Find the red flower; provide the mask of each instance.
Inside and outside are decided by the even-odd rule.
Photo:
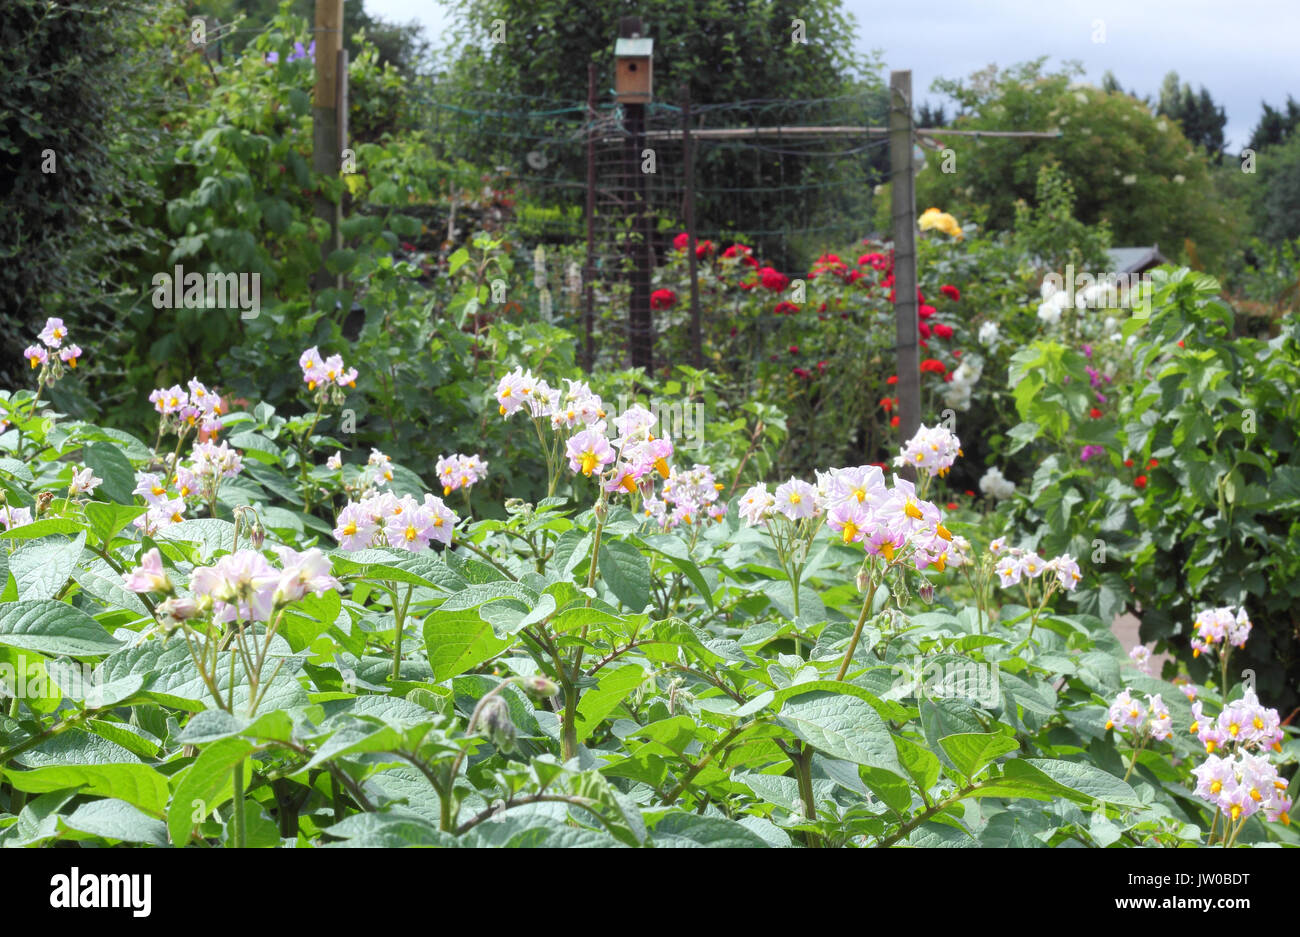
[[[890,423],[891,427],[895,427],[899,426],[900,420],[899,416],[895,416],[891,418]]]
[[[1149,459],[1148,468],[1154,468],[1158,467],[1158,462],[1155,458]]]
[[[1134,463],[1133,459],[1124,459],[1124,466],[1129,468],[1133,467]]]
[[[954,331],[951,326],[941,322],[934,325],[933,330],[936,337],[943,339],[948,339],[952,337]]]
[[[954,511],[958,509],[957,503],[953,502],[948,502],[945,508],[949,511]]]
[[[883,271],[888,267],[889,263],[888,259],[883,255],[879,253],[869,253],[861,256],[857,262],[859,266],[869,266],[879,271]],[[891,279],[892,281],[892,274],[890,274]]]
[[[705,240],[697,242],[696,251],[697,258],[702,259],[709,255],[713,254],[716,250],[716,246],[709,240]]]
[[[804,379],[810,379],[812,376],[811,372],[801,367],[793,367],[793,373],[797,376]]]
[[[733,326],[730,331],[730,337],[735,337],[738,333],[737,327]]]
[[[931,333],[931,328],[926,322],[920,322],[918,326],[919,334],[924,338],[930,337]]]
[[[763,287],[774,292],[780,292],[787,288],[789,284],[789,277],[777,271],[771,267],[762,267],[759,271],[759,277]]]
[[[928,349],[928,342],[922,338],[918,343],[921,348]]]
[[[676,304],[677,298],[676,294],[672,290],[666,289],[660,289],[652,292],[650,302],[652,309],[665,309],[670,308]]]
[[[1135,478],[1134,483],[1137,488],[1145,488],[1147,481],[1147,477],[1144,475],[1140,475]]]
[[[681,251],[685,251],[689,244],[690,237],[688,232],[680,232],[673,240],[674,249]]]
[[[893,385],[897,384],[898,380],[897,375],[892,375],[887,378],[887,385]]]
[[[946,373],[946,367],[940,360],[932,358],[927,358],[920,362],[920,371],[923,373],[931,373],[942,374]]]
[[[879,401],[879,406],[887,412],[891,412],[893,405],[893,398],[885,397]]]
[[[757,267],[758,263],[752,256],[752,248],[741,244],[734,244],[723,252],[723,258],[733,258],[737,257],[741,258],[743,262],[753,267]]]
[[[819,373],[824,373],[828,366],[828,362],[823,360],[818,362],[817,366]]]
[[[956,287],[949,284],[940,287],[940,292],[955,302],[960,300],[960,292]]]
[[[1102,417],[1102,411],[1098,408],[1095,407],[1090,409],[1089,414],[1092,419],[1098,419]]]
[[[958,349],[953,351],[952,354],[956,357],[960,358],[963,354],[962,350]]]
[[[863,278],[864,274],[859,270],[851,270],[844,276],[845,283],[852,284]]]
[[[922,304],[918,311],[919,318],[928,318],[932,316],[936,313],[935,307]]]
[[[1184,342],[1185,341],[1182,340],[1178,341],[1177,346],[1181,348],[1184,347]]]
[[[963,493],[969,497],[975,497],[975,492],[972,490],[967,490]]]
[[[790,315],[798,312],[798,308],[794,303],[787,301],[782,301],[776,305],[774,312],[779,315]]]
[[[791,345],[788,349],[790,354],[797,354],[799,350],[798,345]]]

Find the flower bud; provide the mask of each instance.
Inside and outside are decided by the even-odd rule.
[[[536,675],[524,678],[519,682],[523,689],[530,695],[536,698],[547,698],[555,695],[559,692],[559,688],[552,680],[540,675]]]
[[[54,497],[54,493],[48,491],[37,494],[35,506],[36,510],[34,515],[38,517],[46,512]]]
[[[511,720],[508,705],[501,696],[492,696],[484,702],[479,714],[479,719],[493,745],[501,752],[510,752],[515,748],[516,729]]]
[[[857,574],[855,582],[859,592],[864,592],[869,584],[870,580],[870,573],[865,569],[861,569]]]
[[[918,591],[918,595],[922,602],[928,605],[933,602],[935,590],[933,583],[927,582],[919,587]]]
[[[252,547],[256,550],[260,550],[264,542],[266,534],[266,530],[260,521],[255,517],[249,528],[249,536]]]

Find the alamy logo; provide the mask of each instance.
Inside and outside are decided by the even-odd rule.
[[[148,917],[151,912],[151,874],[81,874],[75,865],[68,874],[58,874],[52,877],[50,883],[52,887],[50,902],[52,908],[67,909],[88,908],[130,908],[134,917]]]
[[[209,273],[205,276],[196,272],[185,273],[182,265],[176,265],[173,273],[159,272],[152,277],[152,304],[157,309],[176,309],[239,308],[243,319],[255,319],[260,311],[260,273]]]
[[[1045,297],[1063,292],[1065,308],[1130,308],[1135,319],[1149,319],[1151,312],[1152,281],[1149,273],[1102,273],[1095,276],[1087,271],[1075,273],[1074,264],[1067,264],[1064,277],[1054,271],[1046,275],[1044,282],[1052,287]]]
[[[672,440],[676,449],[697,450],[703,446],[704,403],[700,402],[678,401],[667,402],[651,399],[648,409],[656,418],[656,425],[660,433]],[[617,409],[606,403],[607,421],[611,423],[638,402],[629,400],[627,394],[620,394]]]

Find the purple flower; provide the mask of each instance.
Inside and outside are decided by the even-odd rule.
[[[1095,389],[1101,382],[1099,372],[1090,366],[1087,366],[1085,369],[1089,375],[1090,385]]]
[[[1085,344],[1082,346],[1082,350],[1086,357],[1090,359],[1092,356],[1093,351],[1090,344]]]
[[[1103,394],[1099,391],[1095,391],[1095,396],[1098,401],[1103,404],[1107,402],[1108,398]]]
[[[1080,456],[1081,461],[1087,461],[1092,457],[1096,455],[1101,455],[1105,453],[1105,448],[1098,445],[1086,445],[1082,448]]]

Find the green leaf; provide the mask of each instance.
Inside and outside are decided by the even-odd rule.
[[[17,584],[19,597],[26,600],[52,599],[58,594],[72,573],[81,554],[86,538],[85,532],[81,532],[74,540],[68,541],[61,537],[53,537],[23,544],[9,559],[9,570],[13,575]]]
[[[449,613],[440,609],[428,615],[422,627],[426,653],[437,683],[472,669],[504,651],[512,642],[508,639],[497,638],[490,623],[483,620],[474,608]]]
[[[607,540],[602,542],[599,553],[599,575],[623,605],[635,612],[641,612],[650,602],[650,565],[644,555],[632,545],[619,540]]]
[[[67,828],[107,839],[164,847],[169,846],[166,826],[162,821],[152,818],[127,801],[111,798],[98,800],[82,804],[69,816],[60,819]]]
[[[103,442],[89,444],[84,450],[83,461],[86,466],[94,470],[95,475],[104,480],[97,490],[120,504],[132,504],[135,497],[133,493],[136,485],[134,470],[129,460],[117,446]]]
[[[173,844],[178,846],[187,844],[198,817],[204,818],[233,795],[233,768],[250,754],[255,746],[244,738],[232,737],[221,739],[206,747],[180,777],[170,808],[167,812],[167,827]]]
[[[1090,764],[1052,759],[1024,759],[1008,762],[1008,774],[1012,764],[1023,764],[1033,767],[1056,783],[1078,795],[1074,799],[1087,802],[1103,801],[1124,806],[1139,807],[1143,805],[1136,793],[1126,782]]]
[[[456,848],[459,844],[456,838],[439,830],[431,823],[409,814],[387,813],[357,813],[327,828],[328,835],[342,839],[343,843],[330,843],[325,846],[363,848],[436,847]]]
[[[662,816],[654,826],[652,836],[656,846],[734,848],[769,848],[767,842],[757,834],[736,822],[720,817],[708,817],[675,811]]]
[[[205,561],[210,560],[218,549],[227,552],[233,550],[235,526],[232,522],[216,518],[201,518],[182,521],[160,530],[156,536],[159,541],[180,541],[194,543],[200,545],[200,558]]]
[[[999,733],[962,733],[948,736],[940,739],[940,744],[957,770],[967,779],[972,779],[988,764],[1000,756],[1019,749],[1019,744],[1013,737]]]
[[[132,764],[85,764],[53,765],[24,770],[5,769],[4,775],[15,788],[30,793],[42,793],[70,789],[75,789],[85,794],[122,800],[160,818],[165,811],[170,791],[166,777],[148,765],[136,763]]]
[[[105,631],[102,625],[85,613],[64,603],[50,600],[26,600],[0,606],[0,644],[11,647],[32,650],[42,654],[81,657],[110,653],[119,647],[120,643]]]
[[[72,534],[80,532],[83,528],[81,524],[71,518],[45,518],[26,525],[19,526],[0,532],[0,539],[21,540],[31,540],[49,536],[55,534]]]
[[[577,735],[580,742],[586,740],[599,725],[645,678],[645,671],[639,666],[630,664],[617,668],[607,668],[601,672],[597,686],[583,693],[578,704]]]
[[[871,704],[857,697],[836,693],[820,691],[795,697],[785,703],[778,716],[778,722],[804,741],[825,754],[861,765],[885,769],[902,777],[904,770],[898,760],[893,738],[884,722]]]
[[[122,530],[137,517],[146,512],[146,507],[92,501],[85,504],[84,508],[90,531],[96,542],[107,547],[115,535]]]

